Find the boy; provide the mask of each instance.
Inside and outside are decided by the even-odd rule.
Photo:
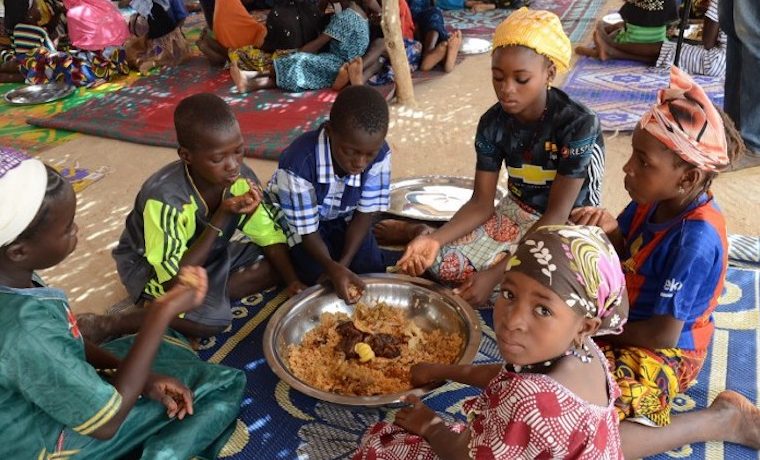
[[[208,271],[208,294],[199,308],[172,322],[171,326],[183,334],[193,337],[208,337],[223,331],[232,320],[229,298],[242,298],[284,279],[293,293],[302,288],[288,256],[285,235],[273,222],[266,206],[260,205],[261,193],[256,175],[243,162],[245,145],[237,120],[227,104],[214,94],[196,94],[181,101],[174,113],[180,159],[162,168],[145,182],[126,221],[126,227],[113,253],[119,275],[131,297],[139,304],[145,300],[159,297],[173,284],[180,268],[189,265],[203,266]],[[101,337],[136,331],[144,315],[141,311],[106,317],[95,317],[95,328]],[[237,230],[245,234],[254,244],[230,240]],[[260,261],[262,251],[266,259]]]
[[[292,257],[300,278],[308,284],[314,283],[323,274],[331,281],[339,297],[348,302],[356,302],[364,285],[356,273],[384,272],[387,264],[370,229],[373,221],[373,213],[387,210],[389,202],[390,168],[391,152],[384,139],[388,131],[389,114],[386,100],[374,89],[363,86],[353,86],[341,91],[332,107],[329,121],[316,130],[299,136],[281,155],[278,168],[269,183],[266,193],[284,214]]]

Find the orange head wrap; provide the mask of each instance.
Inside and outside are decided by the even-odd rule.
[[[640,119],[640,127],[651,134],[685,161],[705,171],[715,172],[725,168],[729,163],[724,125],[720,114],[701,87],[685,72],[674,66],[670,70],[671,79],[669,88],[658,90],[657,103]]]

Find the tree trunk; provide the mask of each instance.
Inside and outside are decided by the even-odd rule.
[[[382,0],[382,28],[384,35],[384,40],[385,44],[395,76],[396,94],[397,102],[403,105],[412,107],[416,106],[410,69],[404,46],[403,36],[401,30],[399,8],[399,0]]]

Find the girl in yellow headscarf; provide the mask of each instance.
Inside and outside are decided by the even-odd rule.
[[[551,85],[557,74],[568,70],[571,54],[571,44],[557,16],[550,12],[522,8],[509,16],[495,31],[491,67],[493,87],[498,101],[480,118],[475,139],[476,167],[473,197],[443,226],[436,230],[421,224],[386,221],[379,223],[376,235],[382,243],[409,244],[398,265],[407,273],[418,275],[429,269],[432,275],[440,281],[458,286],[458,293],[476,307],[488,301],[504,270],[506,254],[512,252],[524,234],[534,226],[565,223],[572,208],[599,204],[604,160],[603,140],[599,122],[594,112]],[[494,203],[502,163],[508,172],[508,193],[495,207]]]

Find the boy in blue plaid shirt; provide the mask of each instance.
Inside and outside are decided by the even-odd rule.
[[[338,295],[348,302],[355,302],[365,285],[355,273],[384,272],[390,261],[385,260],[371,231],[373,213],[385,211],[389,204],[390,166],[391,154],[385,139],[388,130],[389,114],[386,100],[371,87],[355,86],[343,90],[336,99],[330,113],[330,120],[314,131],[305,133],[295,140],[281,155],[278,167],[268,185],[267,194],[284,216],[292,260],[300,279],[308,284],[313,284],[323,275],[332,282]]]

